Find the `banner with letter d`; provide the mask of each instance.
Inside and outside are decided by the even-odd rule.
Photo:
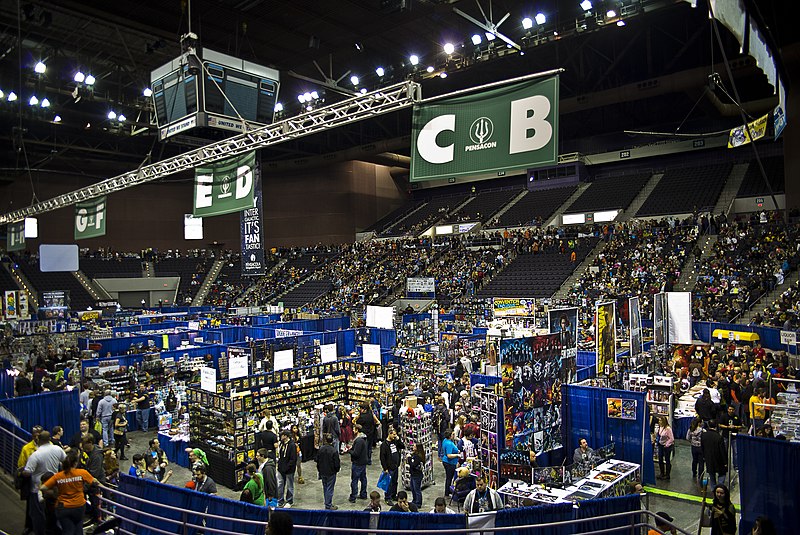
[[[543,80],[529,80],[473,94],[414,105],[412,124],[411,182],[423,181],[481,174],[513,169],[526,169],[534,166],[557,163],[559,77],[554,76]]]

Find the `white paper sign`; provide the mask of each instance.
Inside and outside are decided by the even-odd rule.
[[[199,330],[200,328],[200,322],[198,321],[189,321],[187,327],[191,330]]]
[[[419,278],[408,277],[407,280],[407,293],[435,293],[435,280],[433,277]]]
[[[381,350],[379,344],[362,344],[363,358],[363,363],[370,363],[381,364]]]
[[[785,331],[781,330],[780,333],[781,344],[786,345],[792,345],[796,344],[796,332],[792,331]]]
[[[229,379],[236,379],[242,377],[247,377],[249,374],[249,363],[250,357],[245,351],[238,348],[229,348]]]
[[[293,336],[302,336],[305,332],[301,330],[281,329],[275,329],[275,338],[281,338]]]
[[[201,389],[211,392],[216,393],[216,376],[217,369],[210,367],[202,367],[201,370]]]
[[[286,350],[276,351],[274,355],[274,371],[280,371],[286,369],[292,369],[294,366],[294,351],[295,350],[291,349]]]
[[[337,343],[327,344],[320,345],[321,359],[322,363],[336,362],[338,356],[337,347]]]
[[[394,328],[393,320],[394,320],[394,307],[381,307],[368,305],[366,313],[366,326],[370,327],[390,329]]]

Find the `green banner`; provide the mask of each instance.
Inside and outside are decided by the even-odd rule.
[[[558,152],[558,76],[539,81],[527,81],[477,93],[415,106],[413,111],[411,177],[412,182],[476,175],[556,163]]]
[[[6,234],[7,232],[7,245],[6,247],[7,251],[17,251],[25,249],[25,237],[24,232],[25,224],[23,220],[17,223],[11,223],[7,225]]]
[[[254,207],[254,185],[255,151],[205,166],[196,168],[193,205],[193,216],[198,217],[207,217],[242,211]]]
[[[102,236],[106,235],[107,204],[105,195],[85,202],[75,204],[75,216],[74,239],[77,240]]]

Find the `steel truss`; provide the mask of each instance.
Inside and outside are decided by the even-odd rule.
[[[407,81],[361,95],[253,130],[156,163],[145,165],[137,169],[27,207],[0,215],[0,224],[14,223],[28,217],[62,208],[80,202],[142,184],[179,172],[192,169],[197,166],[319,132],[324,130],[389,113],[408,107],[421,100],[421,88],[418,83]]]

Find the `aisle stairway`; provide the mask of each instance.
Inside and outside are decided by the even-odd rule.
[[[683,268],[679,279],[675,285],[675,291],[691,291],[695,285],[697,273],[697,268],[704,260],[708,258],[713,250],[713,246],[718,242],[718,235],[709,235],[707,234],[699,238],[697,245],[701,252],[699,259],[694,254],[694,249],[691,251]]]
[[[155,275],[154,265],[153,262],[147,261],[146,261],[142,263],[143,265],[143,277],[150,278],[154,277]]]
[[[564,299],[568,297],[569,292],[572,287],[580,278],[592,264],[605,247],[606,243],[605,241],[601,239],[594,248],[586,257],[570,276],[565,280],[553,296],[553,299]]]
[[[584,191],[590,187],[591,183],[580,183],[578,187],[569,198],[564,201],[554,212],[552,217],[546,226],[561,225],[561,216],[567,208],[573,204],[581,195]],[[532,192],[534,195],[536,192]]]
[[[99,284],[93,283],[81,270],[73,273],[75,277],[87,291],[96,300],[113,300],[112,296]]]
[[[220,273],[225,262],[222,258],[216,258],[209,270],[192,302],[192,306],[202,306],[203,303],[210,290]]]
[[[750,309],[734,320],[733,323],[744,324],[749,324],[757,313],[762,312],[764,308],[771,306],[783,292],[790,288],[793,283],[797,280],[797,272],[789,272],[785,279],[783,284],[779,285],[773,290],[765,294],[752,305]]]
[[[663,173],[654,173],[629,206],[627,210],[620,215],[617,220],[621,222],[628,221],[634,216],[644,203],[658,184],[663,176]]]
[[[517,195],[508,203],[496,213],[493,215],[492,220],[498,219],[506,212],[529,193],[527,189],[524,189]],[[491,221],[485,226],[490,227],[492,223]]]
[[[714,208],[713,214],[718,214],[722,213],[729,214],[733,206],[733,202],[735,199],[748,169],[749,163],[741,163],[733,166],[723,189],[717,202]]]

